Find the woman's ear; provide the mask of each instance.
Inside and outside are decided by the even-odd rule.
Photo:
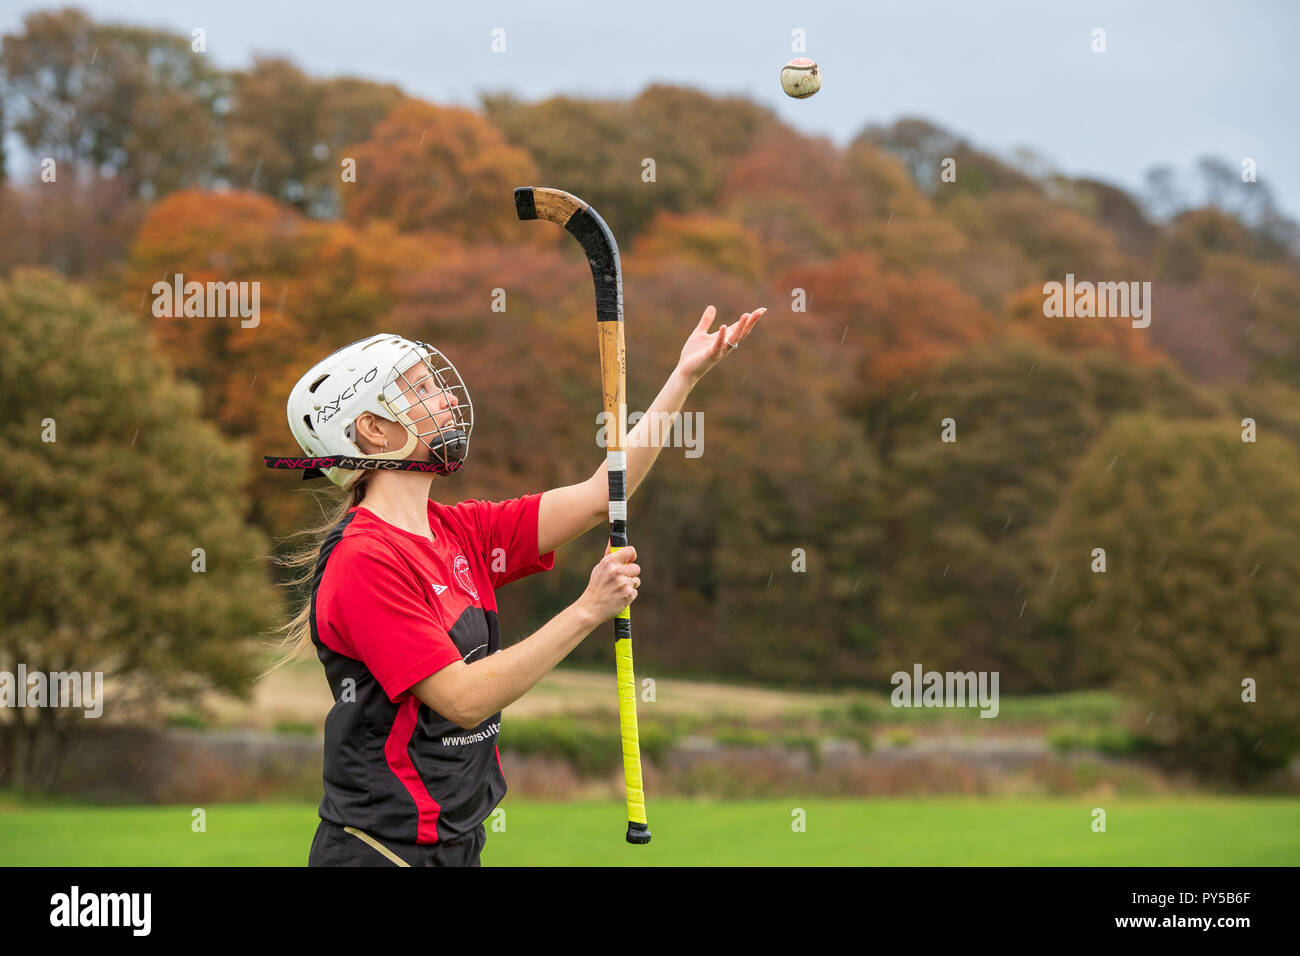
[[[382,450],[382,446],[387,443],[387,439],[380,427],[376,418],[372,413],[367,412],[358,417],[354,426],[357,437],[357,443],[364,454],[370,455]]]

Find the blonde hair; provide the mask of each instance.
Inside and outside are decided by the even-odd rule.
[[[307,591],[301,605],[291,618],[269,633],[279,638],[271,645],[280,653],[274,663],[257,678],[263,678],[286,664],[310,657],[314,651],[311,622],[313,596],[310,590],[315,574],[321,548],[329,534],[364,497],[367,484],[372,472],[363,471],[356,482],[344,494],[336,495],[332,489],[317,497],[322,510],[322,521],[310,527],[293,533],[281,539],[282,543],[304,538],[302,546],[271,558],[274,565],[291,571],[290,577],[282,585],[292,591]]]

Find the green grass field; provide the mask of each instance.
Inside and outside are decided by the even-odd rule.
[[[622,805],[614,802],[543,803],[506,800],[505,832],[489,832],[483,865],[1295,865],[1300,864],[1300,799],[1198,798],[1151,800],[974,800],[970,799],[757,801],[740,802],[658,801],[650,807],[654,842],[646,848],[623,844]],[[258,804],[206,806],[206,832],[191,832],[191,807],[94,807],[12,803],[0,806],[0,865],[189,866],[304,865],[316,822],[314,805]],[[1107,833],[1091,832],[1091,809],[1100,804],[1107,810]],[[807,832],[791,832],[792,809],[797,805],[806,811]]]

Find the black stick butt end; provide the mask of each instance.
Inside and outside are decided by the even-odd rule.
[[[538,218],[535,204],[533,187],[519,187],[514,190],[514,197],[518,219],[523,220],[534,220]]]
[[[647,824],[630,822],[629,821],[626,839],[629,844],[640,845],[644,845],[650,843],[652,834]]]

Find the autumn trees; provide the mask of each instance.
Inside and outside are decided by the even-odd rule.
[[[113,713],[156,713],[160,703],[210,688],[244,696],[256,668],[250,640],[273,623],[277,600],[261,559],[268,545],[263,533],[246,523],[244,485],[251,463],[246,449],[226,438],[200,415],[200,392],[178,382],[138,322],[50,272],[20,271],[0,284],[0,398],[7,412],[0,425],[7,456],[0,478],[0,573],[6,584],[0,595],[0,659],[9,673],[21,662],[29,672],[100,672],[111,691]],[[16,786],[40,786],[58,773],[58,740],[83,711],[64,707],[10,709],[14,760],[9,779]]]
[[[1260,691],[1258,711],[1228,696],[1243,677],[1294,669],[1296,610],[1283,592],[1295,573],[1289,534],[1300,429],[1300,266],[1285,223],[1209,164],[1207,201],[1188,204],[1171,175],[1155,177],[1168,217],[1116,186],[1016,165],[920,118],[868,129],[846,146],[801,135],[748,101],[657,85],[626,101],[486,96],[481,111],[430,103],[360,78],[309,76],[287,60],[266,57],[233,72],[211,71],[182,37],[97,24],[76,11],[33,14],[5,42],[3,117],[26,148],[76,168],[51,183],[0,186],[0,270],[35,261],[84,279],[98,298],[45,274],[22,273],[0,293],[11,406],[38,414],[23,377],[76,410],[66,475],[26,431],[12,436],[32,477],[14,492],[50,527],[71,521],[103,537],[102,501],[133,515],[143,488],[181,516],[139,548],[163,566],[183,537],[214,521],[229,556],[249,545],[234,513],[274,538],[315,516],[303,486],[257,468],[258,454],[292,449],[282,402],[300,371],[332,348],[382,329],[433,342],[458,364],[476,405],[471,467],[434,487],[435,496],[500,498],[581,480],[597,467],[598,392],[588,266],[571,242],[517,223],[510,194],[518,184],[555,184],[590,200],[618,235],[624,259],[631,410],[648,405],[706,304],[725,317],[768,304],[760,334],[701,383],[686,411],[704,413],[703,456],[669,448],[633,501],[646,585],[644,666],[652,671],[804,685],[874,686],[909,664],[1002,671],[1006,693],[1113,685],[1152,705],[1171,751],[1243,776],[1277,764],[1293,748],[1284,680]],[[1041,289],[1068,271],[1081,278],[1153,282],[1153,324],[1045,317]],[[253,327],[217,317],[154,318],[149,290],[176,273],[190,280],[259,282],[262,311]],[[501,597],[521,636],[583,586],[582,561],[560,562],[552,575],[522,582]],[[193,597],[166,564],[154,608],[122,595],[123,614],[162,634]],[[217,511],[199,517],[156,463],[165,452],[224,465],[181,472]],[[183,410],[167,423],[120,388],[123,368],[150,380],[155,401]],[[71,549],[66,566],[91,575],[72,542],[41,532],[14,553]],[[86,342],[114,373],[85,396],[68,375],[95,377]],[[137,454],[76,458],[111,437]],[[223,596],[214,603],[247,631],[255,623]],[[130,445],[127,420],[150,423],[152,438]],[[605,663],[608,649],[589,641],[574,659]],[[80,615],[92,610],[59,586],[51,593]],[[1257,422],[1259,443],[1241,441],[1242,419]],[[1111,555],[1105,573],[1090,568],[1094,547]],[[223,681],[238,668],[221,657],[210,663]],[[19,366],[8,341],[37,349]],[[600,529],[573,549],[600,550]],[[134,553],[120,564],[149,579]]]
[[[1178,763],[1217,778],[1252,778],[1285,765],[1300,744],[1300,646],[1293,634],[1300,607],[1300,531],[1300,455],[1287,439],[1272,436],[1257,444],[1244,444],[1230,421],[1179,422],[1147,414],[1121,416],[1082,458],[1046,534],[1045,556],[1057,571],[1041,590],[1047,615],[1070,642],[1062,664],[1081,680],[1115,686],[1150,710],[1151,733]]]
[[[160,195],[179,187],[212,182],[218,134],[217,102],[223,93],[224,80],[206,58],[193,56],[188,38],[162,31],[98,23],[74,7],[55,11],[30,13],[24,20],[24,31],[3,36],[3,73],[7,118],[30,151],[61,163],[111,172],[135,194]]]

